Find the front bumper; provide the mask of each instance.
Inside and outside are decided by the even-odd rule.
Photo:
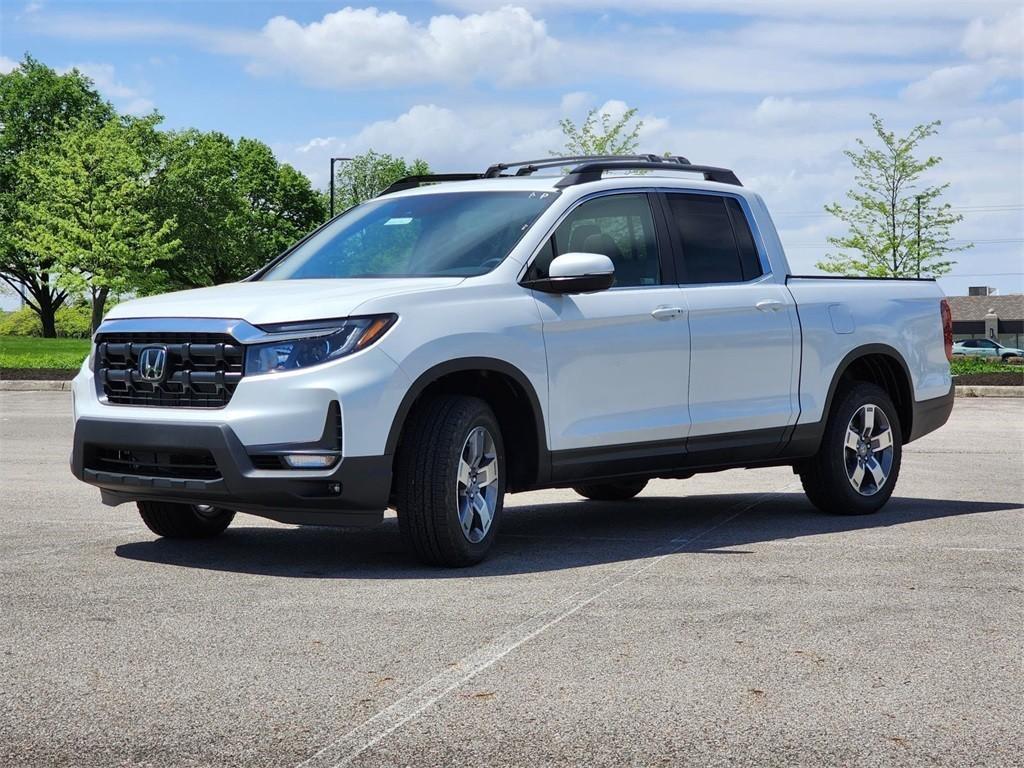
[[[391,490],[392,456],[345,456],[333,470],[310,472],[290,470],[263,470],[255,468],[247,450],[229,425],[205,422],[116,421],[83,417],[76,421],[71,466],[72,472],[78,479],[101,488],[104,503],[113,505],[137,500],[158,500],[219,506],[288,523],[332,525],[372,525],[381,521]],[[213,457],[219,477],[210,480],[113,472],[93,459],[101,449],[164,452],[206,451]],[[309,447],[299,444],[297,450]]]

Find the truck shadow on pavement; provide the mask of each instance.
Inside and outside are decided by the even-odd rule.
[[[351,530],[319,527],[284,528],[248,526],[255,518],[240,515],[223,535],[210,541],[148,540],[116,546],[115,555],[128,559],[189,568],[295,578],[350,579],[425,579],[470,578],[541,572],[629,561],[669,553],[746,555],[745,545],[890,528],[936,519],[1016,509],[1020,503],[894,498],[878,514],[855,517],[833,516],[817,512],[800,493],[667,497],[643,496],[625,503],[577,501],[507,507],[497,543],[486,561],[469,569],[432,568],[420,565],[405,548],[393,516],[376,528]],[[886,535],[857,538],[858,545],[914,547],[914,541],[905,533],[896,541]],[[841,545],[846,539],[832,536],[828,542]]]

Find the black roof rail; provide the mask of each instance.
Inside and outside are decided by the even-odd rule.
[[[379,193],[377,197],[404,190],[415,188],[425,184],[474,180],[484,178],[484,174],[476,173],[451,173],[447,174],[439,174],[417,175],[405,177],[396,181]]]
[[[555,184],[560,188],[601,180],[604,171],[653,170],[669,170],[701,173],[706,180],[738,186],[743,186],[732,170],[717,167],[696,165],[691,164],[684,158],[678,156],[667,158],[658,158],[654,160],[614,159],[585,162],[575,167]]]
[[[534,160],[492,164],[483,174],[483,178],[495,178],[503,175],[501,171],[518,168],[514,176],[524,176],[529,175],[540,169],[591,161],[631,160],[642,161],[658,161],[667,159],[654,154],[639,154],[637,155],[593,155],[555,156]],[[672,158],[677,162],[689,162],[682,158]]]

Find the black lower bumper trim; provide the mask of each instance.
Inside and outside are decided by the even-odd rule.
[[[243,445],[229,426],[203,423],[163,423],[110,421],[84,418],[76,423],[71,468],[77,478],[102,489],[104,503],[115,504],[140,500],[159,500],[219,506],[289,523],[335,525],[376,524],[381,520],[390,495],[392,459],[389,455],[370,457],[345,457],[330,475],[315,477],[281,477],[282,472],[256,469]],[[222,477],[215,479],[160,477],[114,472],[97,465],[93,458],[100,447],[142,451],[207,450],[213,457]]]
[[[913,406],[912,429],[910,437],[907,442],[915,440],[937,429],[946,423],[953,409],[955,397],[955,386],[951,384],[949,392],[937,398],[921,401],[915,401]]]

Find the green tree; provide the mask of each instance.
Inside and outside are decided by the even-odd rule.
[[[143,118],[112,118],[97,129],[90,121],[80,121],[37,155],[29,173],[23,179],[30,192],[20,203],[12,230],[17,247],[40,258],[52,257],[59,272],[58,283],[73,295],[86,293],[90,298],[92,327],[95,331],[102,320],[108,296],[131,292],[143,292],[154,287],[154,269],[174,255],[179,244],[170,236],[174,219],[157,221],[146,208],[153,174],[160,159],[160,137],[155,128],[161,118],[156,114]]]
[[[857,188],[846,193],[851,205],[829,204],[824,209],[849,225],[845,236],[829,238],[829,242],[841,250],[815,265],[825,272],[852,275],[888,277],[940,276],[949,272],[955,262],[947,258],[950,254],[970,248],[972,244],[952,245],[950,230],[952,226],[962,220],[962,215],[954,214],[949,204],[939,200],[950,184],[922,185],[920,176],[942,162],[940,157],[930,156],[920,161],[913,155],[921,142],[937,133],[940,121],[918,125],[905,136],[899,137],[887,130],[879,117],[872,112],[872,124],[880,146],[871,146],[858,138],[859,151],[844,151],[855,167]]]
[[[18,293],[29,307],[39,315],[43,333],[47,338],[56,336],[55,313],[69,298],[68,289],[57,281],[56,254],[35,249],[26,250],[14,236],[14,224],[20,208],[28,202],[28,195],[36,189],[30,182],[31,172],[39,157],[73,125],[84,123],[99,127],[114,115],[112,107],[99,96],[89,79],[76,70],[61,75],[27,54],[16,69],[0,76],[0,279]]]
[[[392,183],[407,176],[416,175],[427,175],[432,172],[424,160],[416,159],[409,163],[405,159],[384,153],[378,153],[371,150],[340,164],[336,172],[336,210],[342,211],[377,196]]]
[[[551,155],[624,155],[635,154],[639,141],[639,133],[643,126],[643,120],[635,120],[637,109],[629,107],[618,117],[593,109],[589,111],[583,123],[579,125],[567,117],[558,122],[565,138],[565,144],[563,150],[552,150]]]
[[[175,288],[200,287],[243,279],[323,221],[326,215],[326,197],[312,188],[307,178],[289,165],[279,163],[264,143],[246,138],[235,142],[222,133],[188,130],[168,135],[164,161],[154,180],[153,208],[159,218],[173,221],[172,236],[182,244],[177,257],[162,265],[168,285]]]

